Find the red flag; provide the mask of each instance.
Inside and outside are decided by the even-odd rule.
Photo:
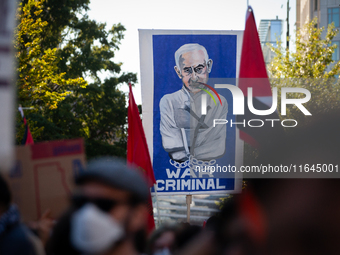
[[[156,183],[150,157],[142,124],[139,114],[138,108],[135,102],[132,90],[131,84],[129,84],[129,95],[128,118],[128,130],[127,153],[127,162],[133,164],[143,172],[147,179],[150,188]],[[148,204],[149,209],[148,220],[148,234],[155,228],[151,195],[150,193]]]
[[[269,109],[272,105],[272,93],[270,84],[267,73],[266,68],[258,33],[252,8],[248,6],[246,17],[246,22],[243,40],[241,56],[239,79],[239,87],[242,91],[245,97],[245,104],[247,103],[248,91],[248,87],[252,87],[253,105],[256,109],[261,110]],[[281,125],[274,128],[269,125],[259,128],[238,125],[240,132],[240,138],[254,147],[259,147],[259,143],[268,140],[268,135],[274,135],[275,130],[275,135],[280,134],[283,130]],[[245,105],[245,115],[236,117],[238,122],[240,122],[251,119],[280,119],[276,111],[270,115],[262,116],[255,115],[249,111],[247,105]]]
[[[24,115],[23,109],[20,104],[18,109],[21,114],[22,117],[24,122],[25,131],[23,139],[22,138],[22,143],[23,145],[34,144],[34,141],[28,125],[28,123]]]
[[[34,144],[34,141],[31,133],[27,122],[25,117],[24,117],[25,133],[23,140],[25,145],[32,144]]]

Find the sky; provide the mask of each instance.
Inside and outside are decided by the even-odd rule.
[[[247,5],[247,0],[211,0],[207,1],[199,0],[192,1],[176,0],[121,0],[117,1],[101,0],[91,0],[89,17],[99,22],[106,22],[107,28],[111,28],[113,24],[121,23],[126,29],[124,39],[121,41],[120,50],[116,52],[113,62],[123,62],[122,69],[123,72],[133,72],[138,74],[138,82],[133,90],[135,98],[137,104],[141,104],[140,75],[139,44],[138,29],[169,29],[202,30],[244,30]],[[282,41],[286,36],[287,0],[248,0],[249,4],[253,9],[258,27],[261,19],[276,19],[276,15],[280,19],[284,20],[283,26]],[[294,33],[296,18],[296,0],[289,0],[290,12],[290,33]],[[128,90],[127,85],[120,88],[127,93]],[[103,73],[100,77],[104,78],[108,74]]]

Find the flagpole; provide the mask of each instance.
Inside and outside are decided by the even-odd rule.
[[[288,51],[289,49],[289,10],[290,12],[289,4],[289,0],[287,2],[287,25],[286,40],[286,45]]]
[[[161,222],[160,214],[159,205],[158,195],[157,188],[157,184],[154,184],[154,188],[156,197],[156,201],[157,215],[157,223],[158,227],[160,226]]]

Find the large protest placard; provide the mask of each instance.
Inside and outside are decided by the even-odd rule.
[[[72,140],[54,141],[16,147],[16,158],[15,165],[10,172],[5,175],[10,187],[13,198],[13,202],[18,205],[24,221],[29,221],[36,220],[43,214],[45,210],[50,209],[53,217],[57,218],[68,206],[69,196],[73,186],[73,177],[85,168],[84,142],[83,139],[74,139]]]
[[[143,124],[157,182],[157,191],[159,195],[179,194],[191,194],[230,193],[239,191],[242,183],[240,173],[222,170],[239,167],[242,163],[243,157],[243,143],[239,140],[238,131],[234,125],[227,127],[225,120],[236,122],[233,113],[233,99],[230,90],[221,88],[216,84],[227,84],[236,86],[243,32],[239,31],[204,31],[140,30],[140,53]]]

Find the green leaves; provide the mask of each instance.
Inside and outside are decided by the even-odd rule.
[[[57,48],[48,48],[44,49],[42,46],[42,31],[47,27],[47,21],[42,21],[43,1],[39,1],[29,0],[25,5],[21,4],[18,10],[19,18],[19,24],[16,30],[15,47],[17,51],[16,56],[18,63],[18,77],[17,81],[18,95],[18,103],[29,107],[33,106],[43,112],[47,109],[56,109],[58,105],[65,97],[71,93],[69,90],[71,86],[85,87],[88,83],[81,77],[74,79],[65,79],[65,73],[59,72],[58,65]]]
[[[315,17],[311,22],[306,24],[303,28],[297,31],[296,42],[296,48],[295,52],[290,51],[282,48],[282,43],[278,42],[279,47],[275,48],[271,47],[272,50],[276,55],[268,67],[268,70],[272,78],[331,78],[340,73],[340,62],[335,63],[332,59],[332,55],[336,46],[332,44],[332,40],[339,31],[334,28],[334,24],[329,25],[324,39],[322,36],[325,28],[316,28],[317,20]]]

